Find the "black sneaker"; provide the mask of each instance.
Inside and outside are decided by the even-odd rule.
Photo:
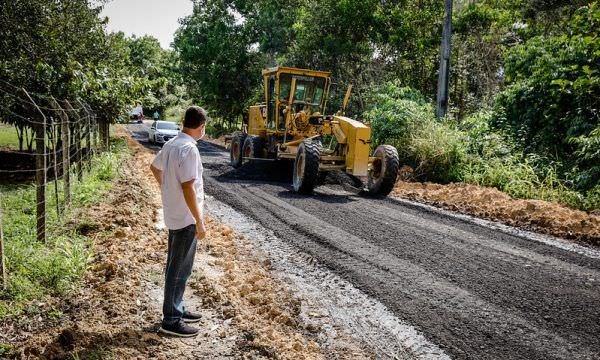
[[[196,323],[200,321],[201,319],[201,315],[199,314],[192,313],[186,310],[183,314],[182,316],[182,320],[186,323]]]
[[[192,337],[198,335],[199,329],[189,326],[185,322],[181,320],[171,325],[162,324],[159,330],[162,333],[179,337]]]

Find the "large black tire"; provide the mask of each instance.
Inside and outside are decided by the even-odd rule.
[[[233,167],[236,168],[240,167],[242,164],[242,153],[243,145],[247,134],[241,133],[237,133],[232,136],[230,151],[230,162]]]
[[[369,194],[373,196],[387,196],[392,190],[396,181],[399,167],[399,158],[397,150],[395,147],[388,145],[379,145],[372,156],[376,158],[371,165],[371,168],[368,175],[368,186]]]
[[[309,141],[305,141],[300,144],[295,160],[293,171],[293,187],[295,191],[301,194],[311,194],[318,182],[318,178],[320,155],[321,148],[319,142]]]
[[[264,156],[265,141],[262,137],[254,135],[248,135],[245,140],[242,149],[242,158],[263,158]]]

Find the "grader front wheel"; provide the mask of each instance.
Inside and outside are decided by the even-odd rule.
[[[246,134],[239,132],[234,134],[232,138],[230,150],[230,162],[233,167],[236,168],[240,167],[242,164],[243,155],[242,152],[244,142],[246,138]]]
[[[242,152],[244,158],[263,158],[263,152],[265,145],[264,139],[258,136],[252,135],[248,135],[243,143]]]
[[[303,194],[311,194],[318,181],[318,176],[320,153],[320,147],[317,142],[309,141],[305,141],[300,144],[295,159],[293,173],[293,185],[294,191]]]
[[[399,158],[397,150],[395,147],[388,145],[379,145],[372,156],[376,159],[372,161],[368,175],[368,186],[369,194],[375,196],[386,196],[392,191],[397,177],[399,166]]]

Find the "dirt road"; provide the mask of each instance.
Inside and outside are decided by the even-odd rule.
[[[389,199],[370,199],[345,191],[342,186],[333,184],[318,187],[313,197],[300,196],[293,193],[288,178],[281,176],[270,162],[235,170],[228,166],[228,153],[216,145],[202,141],[200,148],[205,168],[205,183],[208,194],[239,211],[271,231],[282,241],[291,245],[384,305],[397,317],[413,326],[452,358],[475,359],[600,359],[600,266],[600,252],[593,250],[576,252],[555,245],[551,240],[543,242],[499,231],[435,211]],[[143,127],[131,125],[131,129],[141,143],[146,142]]]

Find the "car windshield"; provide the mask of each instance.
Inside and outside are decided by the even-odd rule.
[[[164,123],[158,123],[157,125],[157,129],[166,130],[179,130],[178,124],[167,122]]]

